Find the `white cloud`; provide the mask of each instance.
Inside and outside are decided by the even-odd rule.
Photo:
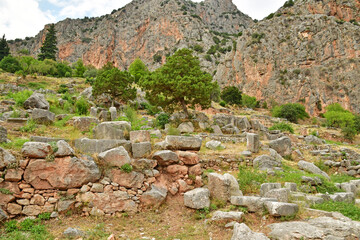
[[[7,39],[23,38],[27,36],[35,36],[42,28],[43,30],[44,25],[56,21],[55,17],[51,15],[49,11],[45,12],[41,11],[37,0],[0,0],[0,34],[6,34]]]

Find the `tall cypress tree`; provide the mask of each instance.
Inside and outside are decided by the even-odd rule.
[[[40,49],[41,53],[38,56],[39,60],[50,59],[56,60],[56,53],[58,50],[57,45],[56,47],[57,41],[55,28],[55,24],[51,24],[46,35],[45,40],[41,48]]]
[[[10,53],[10,50],[8,46],[7,42],[5,38],[5,33],[0,41],[0,62],[6,55],[7,57]]]

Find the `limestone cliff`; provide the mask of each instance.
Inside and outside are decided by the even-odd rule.
[[[338,102],[348,109],[360,113],[360,27],[356,23],[344,21],[359,17],[359,0],[345,1],[317,1],[313,0],[305,1],[298,0],[293,7],[280,9],[271,19],[266,19],[245,30],[242,36],[237,39],[236,51],[227,54],[223,62],[219,64],[215,78],[223,85],[235,85],[240,87],[244,92],[268,103],[275,101],[279,103],[296,102],[304,103],[307,109],[312,115],[324,111],[324,107],[334,102]],[[334,12],[333,7],[338,10]]]

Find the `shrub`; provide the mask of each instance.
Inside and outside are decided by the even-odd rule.
[[[37,125],[35,121],[33,120],[28,120],[27,124],[25,126],[21,127],[20,126],[20,131],[23,132],[34,132],[37,127]]]
[[[89,104],[88,104],[87,100],[82,97],[80,99],[76,101],[75,106],[75,110],[78,115],[87,115],[88,113]]]
[[[162,113],[158,115],[156,119],[156,126],[161,127],[163,130],[165,127],[165,125],[169,123],[169,118],[170,118],[169,114],[165,113]]]
[[[238,88],[234,86],[227,86],[229,87],[225,87],[221,93],[221,99],[225,101],[226,103],[231,104],[235,104],[240,105],[241,103],[242,98],[242,94]]]
[[[26,90],[22,91],[14,93],[10,92],[7,96],[8,98],[12,98],[16,102],[16,106],[22,107],[24,103],[33,93],[33,92],[29,90]]]
[[[260,172],[256,169],[248,167],[240,166],[239,165],[238,181],[240,189],[244,194],[251,193],[255,193],[260,189],[260,185],[265,182],[266,182],[267,174],[264,172]]]
[[[275,130],[286,131],[292,133],[294,133],[294,131],[293,127],[289,124],[284,122],[279,122],[281,123],[277,123],[273,125],[273,126],[268,129],[271,130]]]
[[[287,104],[276,106],[272,109],[272,114],[275,118],[276,117],[284,118],[291,122],[296,123],[297,123],[298,119],[310,118],[307,112],[305,111],[305,107],[302,105],[298,103],[287,103]]]
[[[285,2],[283,6],[284,8],[288,8],[289,7],[294,6],[294,0],[289,0]]]
[[[222,100],[222,102],[221,100],[219,104],[221,105],[219,106],[225,107],[226,106],[226,102]]]
[[[317,204],[311,207],[313,208],[326,211],[332,212],[336,211],[341,213],[345,216],[351,218],[351,219],[356,221],[360,221],[360,207],[356,206],[355,204],[349,203],[345,204],[341,202],[328,201],[321,204]]]
[[[168,129],[167,135],[168,133],[168,135],[172,135],[179,136],[181,134],[179,130],[176,128],[172,126],[171,125]]]
[[[259,103],[256,99],[255,97],[252,97],[245,94],[242,94],[242,105],[248,108],[252,108],[253,109],[259,107]]]
[[[161,63],[162,61],[162,56],[158,54],[154,55],[153,58],[154,62]]]
[[[194,51],[198,52],[199,53],[203,53],[204,51],[202,46],[198,44],[197,44],[193,46]]]
[[[20,63],[16,58],[11,56],[12,55],[9,55],[5,57],[0,61],[0,68],[7,72],[14,73],[20,70],[22,70]]]

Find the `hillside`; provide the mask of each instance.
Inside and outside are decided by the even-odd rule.
[[[323,111],[325,106],[335,102],[339,102],[348,109],[360,113],[360,85],[358,80],[360,76],[360,43],[360,26],[355,22],[342,21],[359,17],[359,1],[308,1],[296,1],[294,6],[280,9],[277,13],[245,30],[242,36],[237,39],[236,51],[227,54],[226,58],[218,67],[215,79],[223,85],[236,85],[246,93],[255,96],[259,99],[270,103],[274,101],[281,103],[292,102],[300,102],[305,105],[310,114],[317,114]],[[328,6],[334,7],[337,11]]]
[[[139,57],[152,68],[160,67],[160,63],[153,60],[155,55],[161,56],[161,62],[165,62],[165,57],[173,53],[175,49],[199,45],[203,50],[199,51],[199,55],[203,57],[205,52],[213,45],[214,32],[225,32],[231,34],[236,34],[252,24],[252,19],[239,11],[231,0],[224,1],[220,0],[207,0],[201,3],[196,3],[184,0],[135,0],[125,6],[104,16],[94,18],[74,19],[67,19],[56,24],[57,37],[59,50],[58,59],[74,62],[81,57],[85,64],[91,64],[98,68],[110,61],[120,68],[125,70],[135,58]],[[34,57],[38,54],[46,33],[46,28],[33,38],[12,44],[12,53],[24,48],[29,50]],[[209,72],[215,68],[215,62],[204,61],[203,65]],[[228,41],[224,47],[232,47],[232,41]]]

